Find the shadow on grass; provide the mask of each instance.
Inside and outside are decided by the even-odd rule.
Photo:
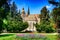
[[[15,35],[13,34],[4,34],[0,35],[0,37],[5,37]]]

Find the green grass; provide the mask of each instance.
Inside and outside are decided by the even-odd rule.
[[[50,40],[57,40],[58,36],[56,35],[47,35],[47,38]]]
[[[31,39],[25,38],[26,39],[22,38],[16,38],[16,34],[3,34],[5,35],[0,35],[0,40],[46,40],[44,39],[34,39],[36,38]],[[57,40],[57,35],[46,35],[47,39],[48,40]]]
[[[3,34],[5,35],[0,35],[0,40],[15,40],[16,36],[15,34]]]

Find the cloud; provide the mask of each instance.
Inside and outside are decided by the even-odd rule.
[[[52,7],[52,5],[47,5],[46,8],[48,8],[48,9]]]

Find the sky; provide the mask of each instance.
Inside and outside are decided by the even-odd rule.
[[[25,11],[26,14],[28,10],[28,6],[30,10],[30,14],[40,14],[40,10],[45,6],[47,7],[47,9],[51,11],[53,8],[53,6],[47,2],[49,1],[47,0],[12,0],[12,3],[14,1],[17,6],[18,10],[20,9],[21,12],[23,7]]]

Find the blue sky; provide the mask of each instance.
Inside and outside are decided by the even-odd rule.
[[[52,6],[52,5],[48,3],[48,0],[13,0],[17,6],[18,10],[19,8],[21,12],[23,7],[24,7],[26,14],[29,6],[30,10],[30,14],[40,14],[40,10],[45,6],[47,7],[47,9],[51,11],[53,7]]]

